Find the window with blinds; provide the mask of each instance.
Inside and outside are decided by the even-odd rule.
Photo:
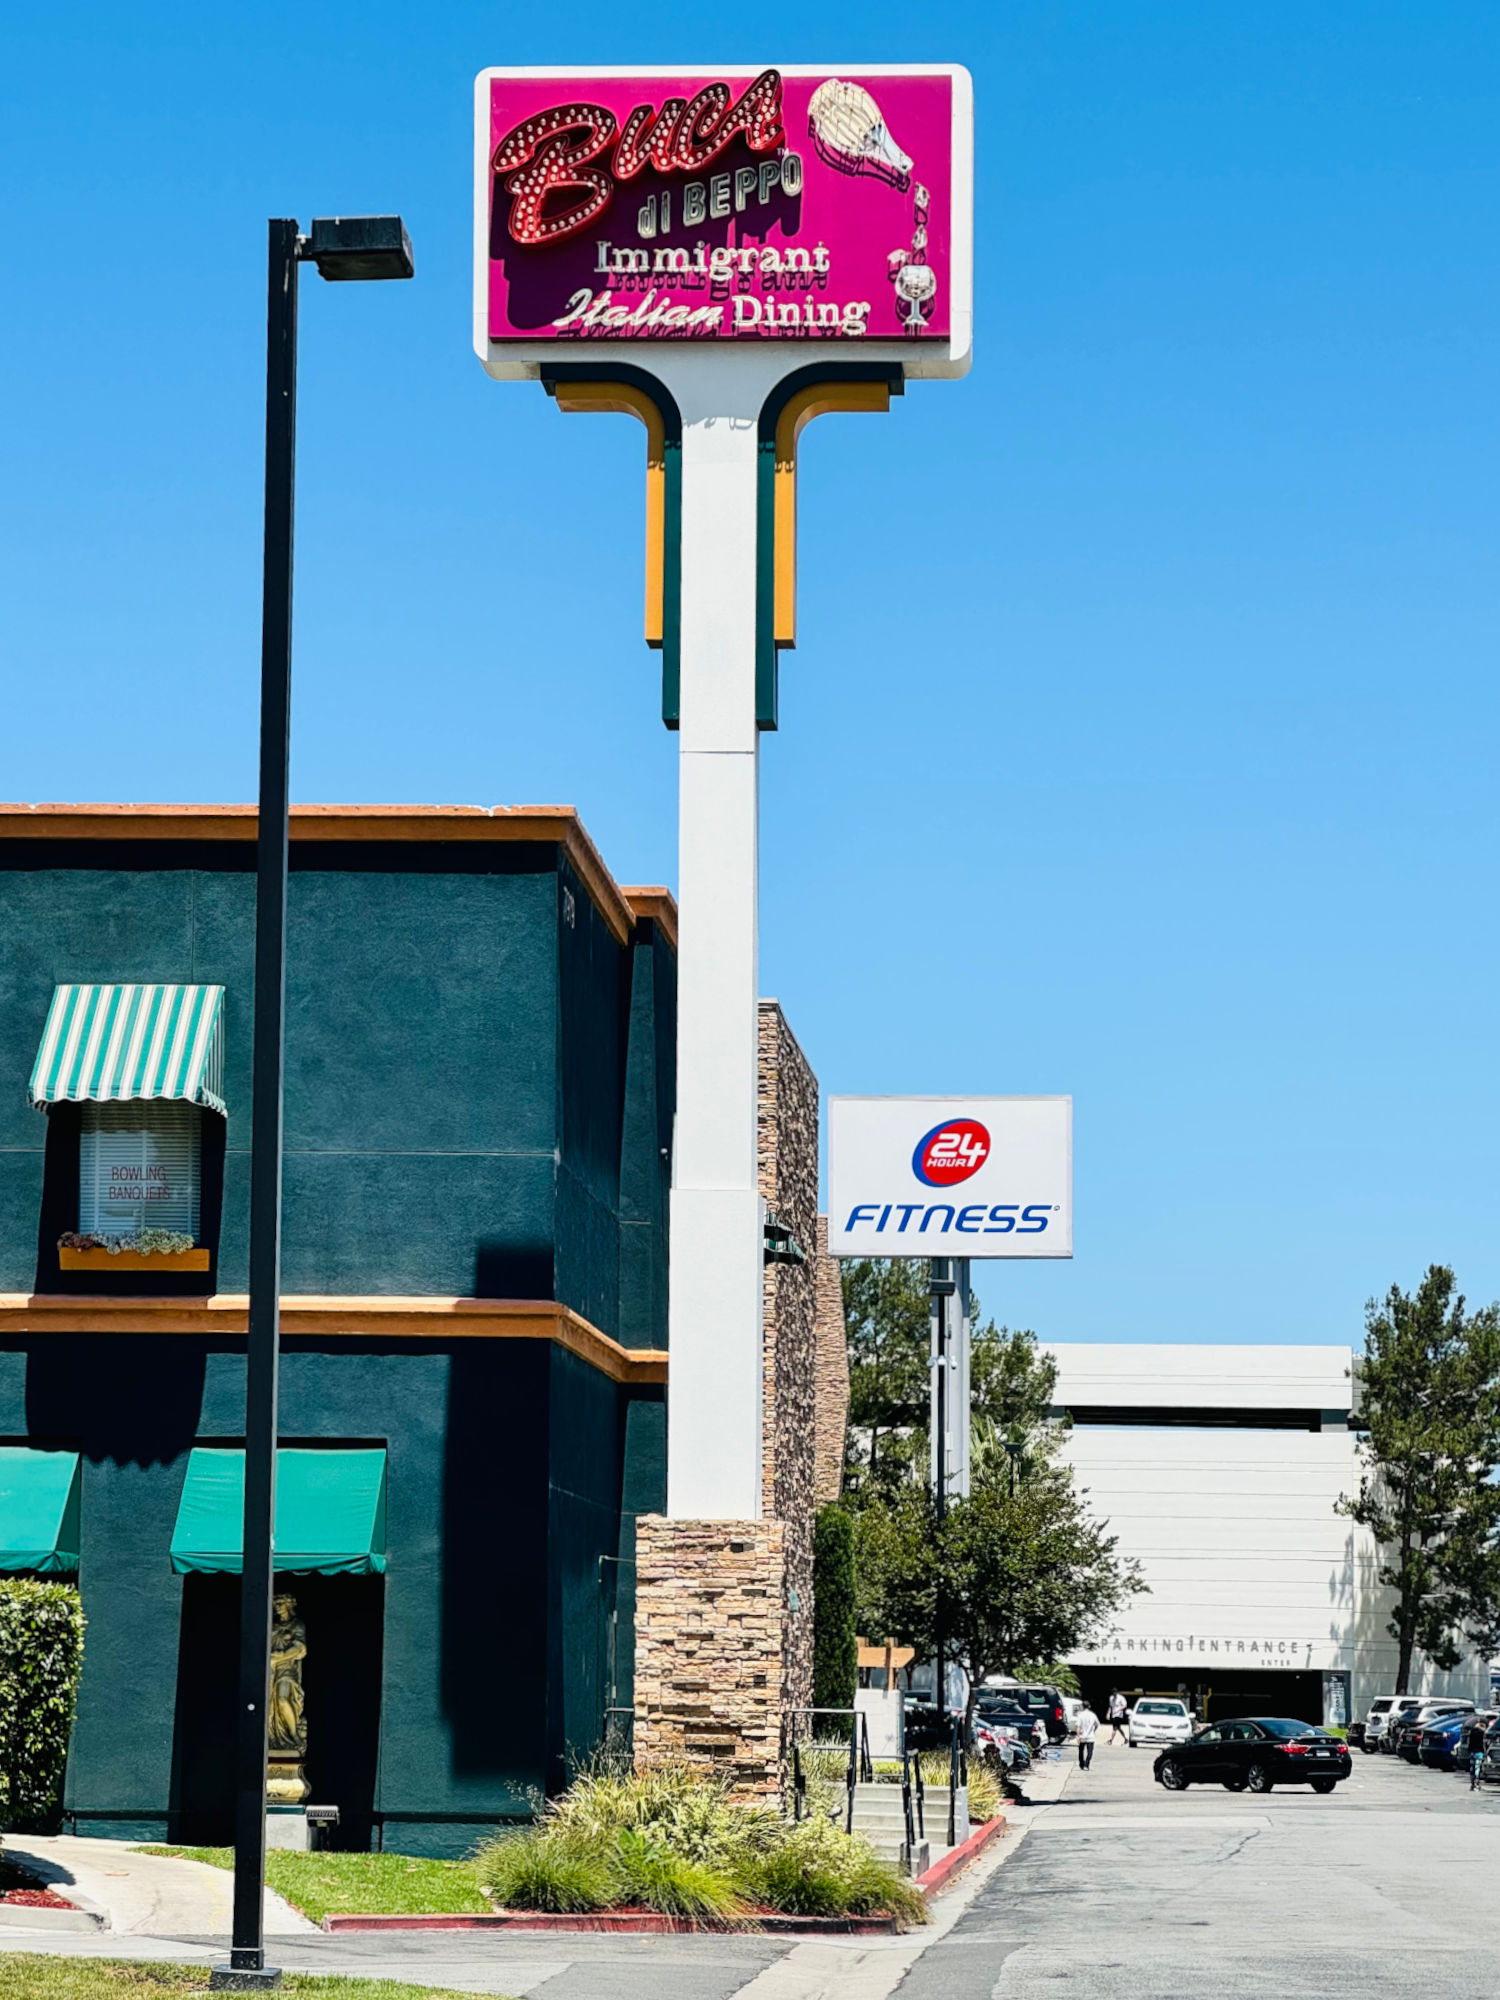
[[[135,1235],[144,1227],[189,1232],[196,1240],[199,1224],[202,1113],[197,1105],[178,1102],[133,1101],[116,1103],[84,1103],[81,1107],[79,1231],[104,1235]]]

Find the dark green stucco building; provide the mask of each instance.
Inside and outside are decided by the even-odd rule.
[[[664,1505],[667,1200],[672,1111],[675,971],[670,897],[617,888],[572,812],[338,808],[293,812],[289,908],[281,1437],[286,1448],[385,1453],[380,1547],[352,1553],[341,1571],[286,1576],[306,1629],[307,1774],[313,1801],[340,1806],[342,1844],[452,1855],[559,1783],[569,1754],[597,1744],[608,1708],[630,1704],[634,1516]],[[238,1580],[232,1564],[173,1567],[191,1453],[243,1445],[255,821],[246,809],[0,808],[0,1445],[78,1456],[77,1570],[89,1631],[65,1811],[79,1833],[208,1841],[229,1837]],[[208,993],[197,1093],[154,1100],[172,1037],[120,1025],[145,993],[166,1009],[188,988]],[[174,1227],[176,1249],[133,1253],[140,1223]],[[86,1094],[107,1077],[108,1107]]]

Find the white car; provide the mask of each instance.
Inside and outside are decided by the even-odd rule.
[[[1137,1701],[1128,1716],[1128,1744],[1132,1748],[1147,1744],[1178,1744],[1191,1739],[1195,1725],[1186,1703],[1179,1699],[1160,1697],[1143,1697]]]

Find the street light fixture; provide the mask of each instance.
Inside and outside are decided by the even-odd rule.
[[[272,219],[269,229],[263,599],[253,1055],[248,1339],[233,1919],[230,1965],[212,1968],[211,1989],[259,1992],[280,1986],[281,1972],[265,1965],[263,1907],[265,1866],[267,1747],[278,1399],[283,1067],[294,487],[299,262],[310,261],[331,282],[409,278],[414,274],[411,245],[399,216],[317,219],[305,238],[294,219]]]

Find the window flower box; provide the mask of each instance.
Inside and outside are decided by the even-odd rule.
[[[61,1271],[125,1272],[207,1271],[211,1260],[208,1248],[195,1246],[186,1232],[149,1228],[132,1235],[102,1235],[86,1232],[65,1232],[57,1243]]]
[[[151,1253],[127,1250],[113,1253],[103,1248],[81,1250],[66,1248],[59,1248],[59,1264],[62,1271],[113,1273],[168,1272],[176,1271],[207,1272],[210,1265],[210,1252],[205,1246],[180,1251]]]

